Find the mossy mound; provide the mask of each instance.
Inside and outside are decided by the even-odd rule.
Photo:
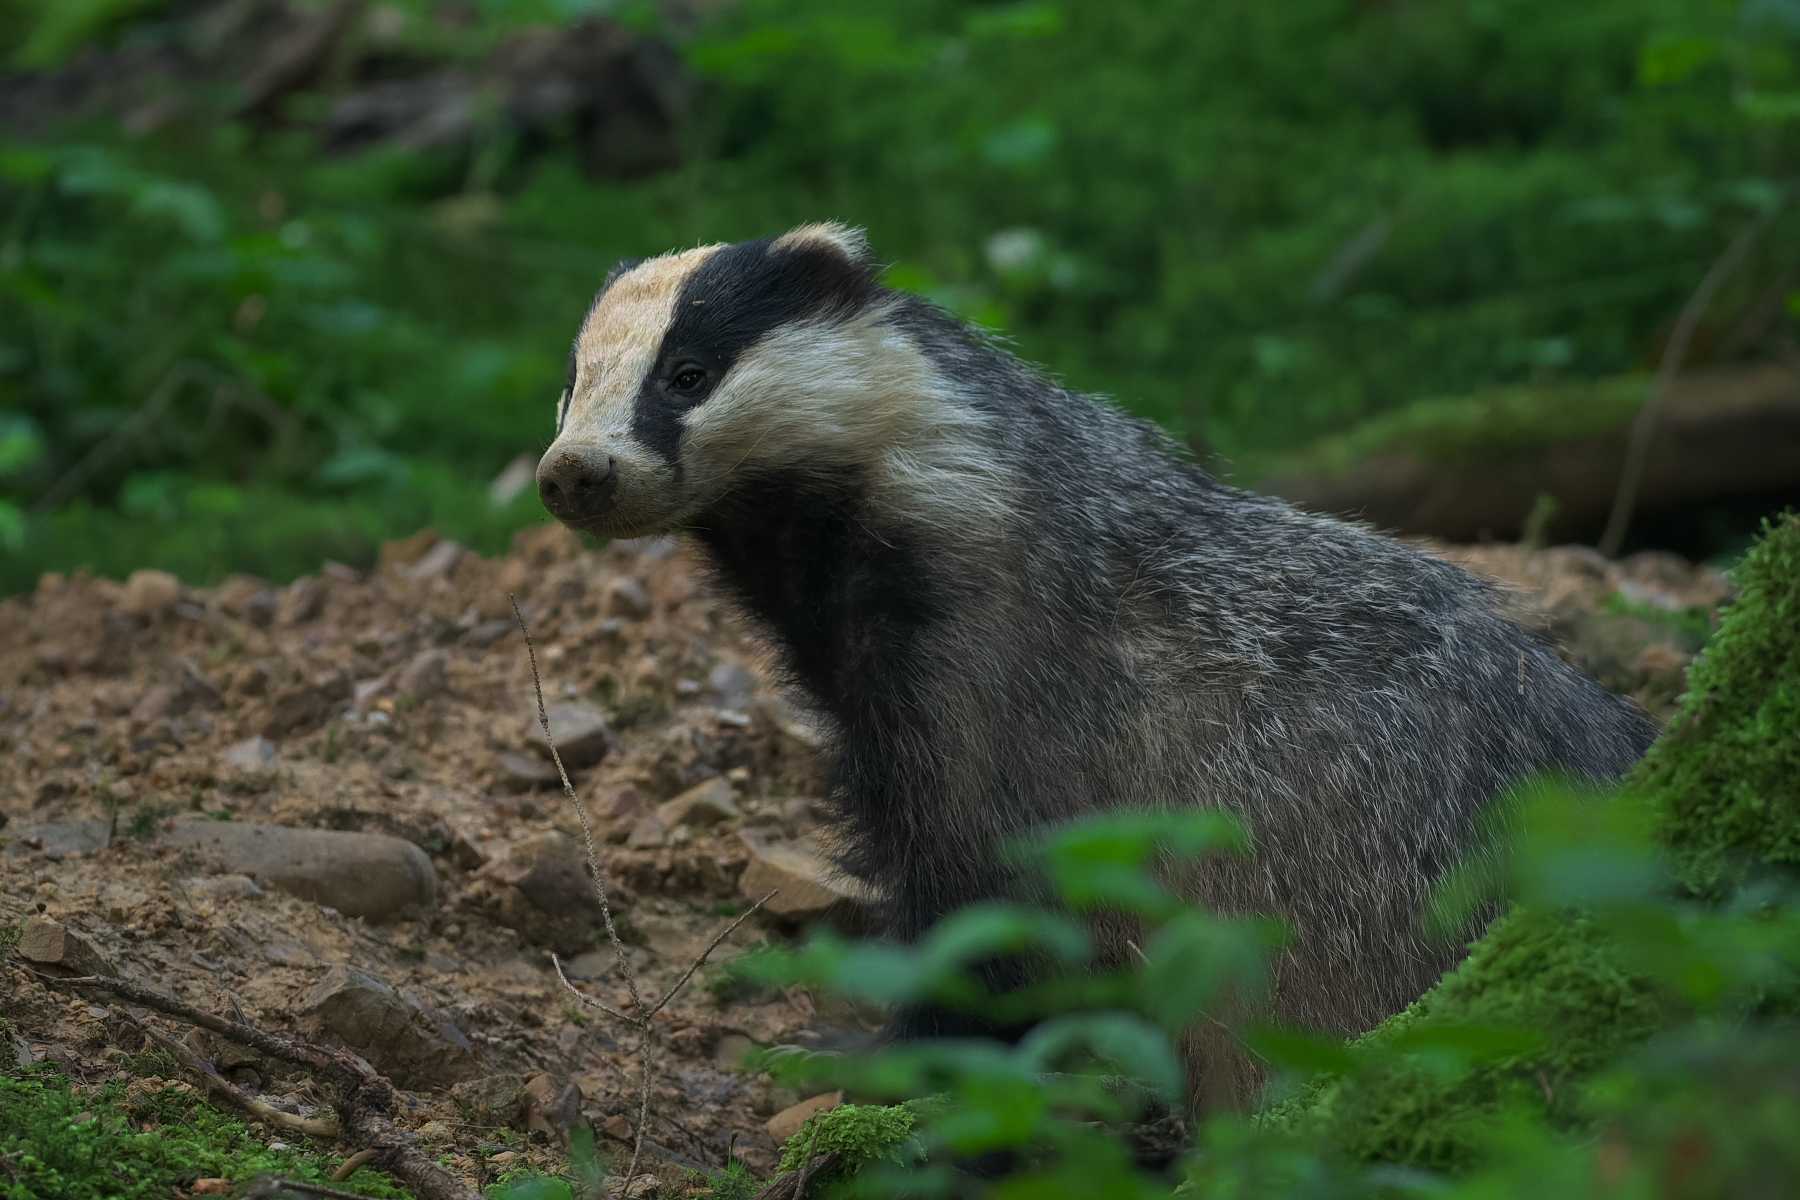
[[[1684,884],[1704,894],[1716,891],[1736,868],[1767,864],[1800,868],[1800,515],[1790,514],[1772,525],[1735,575],[1742,591],[1706,652],[1689,670],[1689,693],[1665,736],[1655,745],[1628,782],[1630,790],[1652,802],[1660,818],[1662,839],[1673,853]]]
[[[778,1171],[785,1173],[800,1170],[812,1155],[837,1154],[831,1167],[817,1175],[820,1183],[853,1175],[874,1163],[887,1159],[897,1161],[917,1122],[916,1102],[898,1105],[844,1105],[808,1118],[797,1133],[785,1143]]]
[[[1523,1116],[1567,1131],[1592,1121],[1585,1086],[1602,1070],[1667,1027],[1675,1012],[1648,979],[1635,972],[1599,922],[1564,910],[1519,906],[1494,923],[1461,965],[1420,1001],[1349,1046],[1354,1069],[1266,1112],[1263,1121],[1307,1132],[1355,1159],[1442,1169],[1466,1168],[1481,1162],[1502,1117]],[[1738,573],[1743,595],[1728,611],[1712,647],[1690,673],[1690,690],[1672,727],[1626,782],[1624,803],[1645,802],[1679,879],[1702,897],[1716,896],[1729,885],[1737,864],[1800,864],[1800,518],[1790,515],[1769,527]]]

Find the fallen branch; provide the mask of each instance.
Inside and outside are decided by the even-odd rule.
[[[272,1058],[308,1069],[333,1093],[333,1105],[339,1116],[337,1137],[362,1151],[371,1152],[367,1164],[388,1173],[423,1200],[483,1200],[479,1193],[423,1155],[391,1119],[400,1099],[394,1086],[360,1059],[344,1050],[303,1041],[202,1010],[154,989],[124,980],[98,976],[65,978],[36,973],[49,986],[99,990],[198,1027]],[[280,1181],[292,1189],[319,1193],[317,1185]]]
[[[183,1043],[151,1024],[138,1022],[116,1006],[108,1006],[114,1016],[138,1030],[204,1081],[210,1090],[262,1121],[286,1132],[307,1136],[336,1139],[342,1132],[336,1119],[306,1118],[277,1109],[226,1080],[207,1062]]]
[[[577,989],[566,976],[560,959],[553,954],[552,961],[562,986],[583,1005],[599,1011],[633,1029],[639,1036],[640,1097],[632,1157],[620,1188],[622,1195],[636,1175],[647,1133],[653,1075],[654,1018],[676,996],[724,940],[778,892],[770,891],[716,935],[684,972],[654,1003],[646,1004],[625,947],[617,931],[605,883],[605,868],[597,849],[591,818],[571,781],[551,732],[533,640],[515,596],[508,596],[527,649],[540,725],[567,798],[574,808],[582,828],[592,884],[619,973],[627,986],[631,1009],[629,1014]]]

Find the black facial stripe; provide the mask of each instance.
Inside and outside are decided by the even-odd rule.
[[[805,242],[778,249],[771,238],[721,247],[685,280],[655,362],[638,395],[633,420],[633,437],[679,470],[678,448],[683,413],[704,401],[746,349],[771,330],[807,317],[848,317],[866,306],[877,291],[874,264],[850,260],[835,246]],[[677,394],[669,385],[672,374],[690,362],[707,371],[708,383],[691,394]]]

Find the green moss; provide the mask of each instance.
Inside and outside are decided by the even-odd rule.
[[[1706,652],[1689,671],[1689,692],[1668,731],[1634,772],[1629,787],[1652,802],[1663,821],[1662,838],[1675,854],[1683,881],[1700,893],[1715,890],[1736,866],[1775,864],[1789,868],[1800,866],[1800,516],[1789,514],[1767,527],[1765,535],[1735,574],[1742,591]]]
[[[1658,1028],[1661,1008],[1649,985],[1626,970],[1598,929],[1584,920],[1520,909],[1498,920],[1459,968],[1410,1008],[1350,1045],[1360,1069],[1269,1112],[1265,1120],[1313,1132],[1354,1158],[1438,1169],[1468,1168],[1482,1159],[1498,1117],[1525,1115],[1568,1129],[1584,1121],[1579,1083]]]
[[[338,1159],[297,1149],[272,1150],[254,1129],[210,1107],[190,1088],[173,1086],[153,1094],[143,1088],[129,1093],[122,1082],[91,1090],[75,1088],[65,1076],[42,1071],[0,1077],[0,1153],[10,1160],[10,1174],[0,1174],[0,1200],[165,1200],[200,1177],[211,1177],[246,1183],[262,1173],[327,1184]],[[409,1194],[366,1167],[336,1187],[372,1197],[405,1197]]]
[[[891,1106],[845,1104],[828,1112],[809,1117],[796,1134],[785,1143],[779,1171],[799,1171],[811,1155],[834,1153],[840,1156],[827,1175],[821,1176],[821,1180],[845,1177],[885,1158],[896,1158],[900,1148],[911,1135],[917,1120],[915,1109],[907,1104]]]

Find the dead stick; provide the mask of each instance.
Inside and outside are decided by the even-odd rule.
[[[209,1089],[266,1123],[286,1132],[307,1136],[335,1139],[341,1134],[341,1127],[335,1119],[330,1120],[306,1118],[282,1111],[243,1091],[220,1076],[214,1068],[181,1042],[151,1025],[139,1022],[111,1006],[115,1016],[139,1031],[202,1079]]]
[[[1665,348],[1646,400],[1634,419],[1613,503],[1598,549],[1608,560],[1619,554],[1635,508],[1657,419],[1685,359],[1690,341],[1718,292],[1780,210],[1785,191],[1775,204],[1739,232],[1711,267],[1680,312]]]

